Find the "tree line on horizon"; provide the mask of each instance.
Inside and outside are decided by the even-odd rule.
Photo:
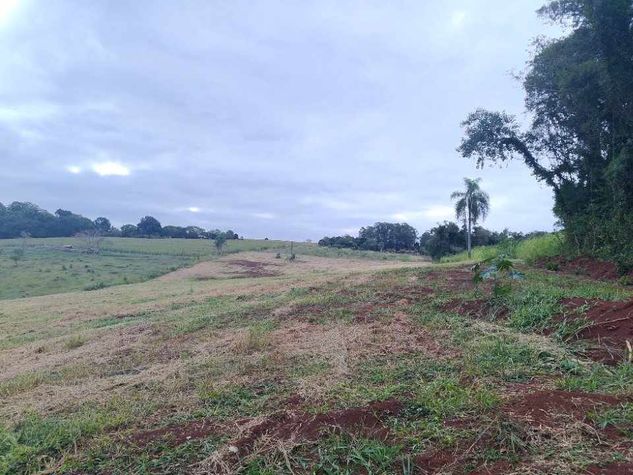
[[[156,218],[149,216],[142,217],[138,224],[124,224],[120,229],[112,225],[109,219],[105,217],[99,217],[93,220],[67,210],[59,209],[51,213],[30,202],[20,202],[16,201],[6,206],[0,202],[0,238],[16,238],[26,235],[36,238],[57,237],[69,237],[84,233],[95,233],[101,236],[120,237],[160,238],[215,239],[220,235],[224,239],[239,239],[238,234],[231,230],[223,231],[218,229],[206,230],[197,226],[181,226],[169,225],[163,226]]]
[[[458,253],[468,249],[468,229],[466,223],[461,226],[454,222],[444,221],[431,229],[419,235],[417,230],[406,223],[392,223],[380,222],[373,225],[361,228],[357,237],[349,235],[325,237],[318,241],[319,246],[360,250],[399,252],[414,252],[429,256],[436,260],[442,257]],[[474,226],[471,230],[471,246],[497,245],[511,240],[517,241],[548,233],[541,231],[537,231],[528,233],[512,232],[506,229],[500,232],[488,230],[481,226]]]

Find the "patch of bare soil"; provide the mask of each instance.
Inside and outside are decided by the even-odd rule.
[[[227,446],[227,450],[221,451],[202,464],[209,473],[231,473],[232,468],[240,466],[240,460],[256,450],[257,445],[273,440],[276,444],[312,441],[316,440],[325,432],[353,434],[385,441],[391,439],[391,433],[385,422],[388,417],[397,416],[403,409],[403,404],[393,398],[364,406],[332,411],[320,414],[312,414],[300,411],[293,412],[283,411],[272,415],[260,420],[251,420],[247,419],[235,422],[240,428],[240,435]]]
[[[473,468],[468,469],[464,468],[473,456],[491,446],[491,442],[486,436],[473,441],[463,441],[452,449],[443,449],[427,452],[414,457],[413,461],[416,473],[427,475],[442,473],[450,474],[487,475],[503,475],[511,472],[513,467],[511,463],[505,460],[501,460],[491,463],[483,462]]]
[[[244,277],[271,277],[280,275],[280,273],[276,271],[270,270],[270,267],[279,266],[276,264],[259,261],[255,261],[243,259],[234,259],[226,261],[230,266],[239,268],[238,275]]]
[[[443,290],[458,291],[464,291],[474,289],[473,274],[469,267],[460,267],[460,268],[436,270],[425,273],[423,279],[436,284]]]
[[[633,462],[618,462],[616,463],[611,463],[604,465],[594,465],[587,467],[586,472],[587,474],[596,475],[629,475],[633,474]]]
[[[387,304],[397,304],[408,305],[422,301],[433,295],[434,291],[432,288],[415,285],[408,285],[406,286],[394,287],[388,291],[381,291],[376,294],[377,298]]]
[[[127,439],[129,443],[139,448],[143,448],[157,440],[167,443],[171,446],[175,447],[191,440],[202,439],[212,435],[221,433],[221,427],[208,420],[203,420],[199,421],[191,421],[162,428],[136,433]]]
[[[560,256],[538,260],[535,266],[567,274],[578,275],[597,280],[613,281],[618,279],[622,276],[618,272],[616,265],[613,262],[605,261],[589,257],[584,257],[568,258]],[[633,270],[628,275],[633,277]]]
[[[621,301],[607,301],[595,299],[569,298],[561,302],[566,310],[565,317],[572,320],[582,318],[587,319],[588,325],[577,334],[578,339],[587,340],[595,342],[596,346],[588,350],[587,355],[597,361],[614,364],[621,361],[624,357],[626,352],[626,342],[633,344],[633,300]]]
[[[472,318],[483,319],[502,319],[507,317],[509,312],[507,308],[502,306],[496,305],[487,300],[482,299],[468,300],[455,299],[447,302],[440,307],[442,311],[458,313],[458,314]]]
[[[572,418],[582,422],[586,420],[588,413],[602,406],[611,406],[622,402],[619,398],[609,395],[557,390],[541,390],[514,397],[502,409],[511,416],[532,426],[538,426],[553,427],[560,423],[560,418]]]

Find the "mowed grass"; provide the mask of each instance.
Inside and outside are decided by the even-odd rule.
[[[22,239],[0,240],[0,300],[45,295],[73,291],[89,291],[116,285],[142,282],[203,260],[215,259],[219,256],[211,240],[166,239],[106,238],[101,245],[101,251],[97,254],[83,252],[86,244],[77,238]],[[420,261],[421,257],[364,251],[355,251],[324,248],[308,243],[299,243],[292,246],[293,253],[300,255],[394,261]],[[242,252],[261,251],[279,252],[282,258],[288,258],[291,251],[290,242],[267,240],[229,240],[222,251],[226,255]],[[16,262],[11,259],[14,250],[24,248],[24,255]]]
[[[494,312],[475,319],[450,310],[446,303],[490,298],[487,288],[474,288],[467,280],[455,280],[456,266],[370,259],[363,255],[331,258],[299,254],[295,262],[283,258],[276,259],[275,252],[223,256],[159,279],[87,292],[1,302],[0,308],[0,473],[57,473],[164,474],[241,473],[248,474],[337,473],[465,473],[503,463],[507,473],[584,473],[590,465],[633,458],[625,443],[604,443],[603,428],[630,438],[631,407],[626,404],[592,408],[583,423],[564,413],[554,427],[538,425],[514,415],[511,409],[523,407],[525,393],[568,390],[633,397],[633,371],[628,363],[608,367],[583,358],[577,343],[556,331],[560,297],[631,298],[631,292],[614,284],[601,284],[525,269],[527,277],[502,304],[510,309],[506,319],[494,319]],[[451,465],[433,467],[425,458],[437,453],[444,454]]]
[[[15,263],[7,254],[0,254],[0,299],[12,299],[81,290],[88,291],[110,286],[144,281],[193,263],[195,258],[187,256],[152,254],[124,254],[104,251],[99,254],[88,254],[80,252],[38,247],[27,247],[23,259]]]

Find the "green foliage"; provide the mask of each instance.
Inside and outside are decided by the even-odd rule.
[[[538,235],[529,237],[524,239],[505,239],[496,245],[475,247],[472,252],[472,260],[478,261],[482,261],[503,255],[513,259],[520,259],[526,262],[531,263],[545,257],[550,257],[560,255],[564,253],[564,238],[558,233],[539,233]],[[467,252],[464,251],[450,256],[442,257],[441,262],[461,262],[469,260]]]
[[[470,258],[472,245],[472,229],[480,219],[484,220],[489,211],[489,197],[487,193],[480,189],[479,183],[480,179],[474,179],[464,178],[465,191],[461,192],[453,192],[450,199],[457,199],[455,206],[456,219],[463,221],[466,229],[467,247],[467,252]]]
[[[506,298],[512,293],[513,287],[513,281],[523,279],[524,275],[515,269],[513,262],[504,255],[501,255],[494,258],[490,258],[476,264],[472,267],[473,277],[473,283],[478,284],[486,280],[493,280],[493,285],[492,296],[496,299],[502,299]]]
[[[593,365],[587,369],[583,367],[575,367],[558,385],[563,389],[577,391],[582,391],[603,393],[607,392],[612,393],[616,393],[631,394],[633,386],[633,364],[627,363],[623,363],[614,367],[610,367],[598,364]]]
[[[389,473],[400,455],[401,447],[397,445],[392,446],[376,440],[357,438],[352,438],[348,436],[333,436],[322,441],[317,448],[318,459],[311,468],[314,473],[321,473],[329,475],[351,475],[359,473],[377,474]]]
[[[566,245],[575,252],[615,259],[623,272],[633,267],[633,217],[630,211],[633,206],[633,120],[633,82],[633,44],[630,25],[633,21],[633,6],[626,0],[599,2],[591,0],[552,1],[540,10],[541,15],[567,26],[567,34],[551,41],[539,40],[524,79],[527,111],[534,117],[528,130],[522,131],[514,118],[502,112],[491,112],[480,109],[470,114],[463,123],[465,134],[459,149],[464,157],[474,158],[479,166],[519,158],[528,166],[535,177],[549,186],[554,191],[555,205],[554,210],[565,230]]]
[[[116,400],[102,407],[86,407],[70,416],[57,416],[43,417],[33,413],[29,414],[14,428],[0,427],[0,474],[5,475],[21,473],[37,473],[47,468],[61,454],[75,446],[81,439],[92,436],[110,428],[115,428],[130,417],[132,408],[119,404]]]
[[[512,381],[529,379],[539,374],[550,372],[554,369],[555,360],[552,354],[520,341],[516,337],[508,335],[487,335],[469,343],[466,359],[467,371],[475,375],[490,376],[497,376]]]
[[[226,234],[221,233],[217,235],[216,235],[213,241],[216,252],[220,255],[222,254],[222,250],[227,240]]]
[[[406,223],[393,223],[379,222],[371,226],[361,228],[357,238],[348,235],[344,236],[324,237],[318,242],[319,246],[326,246],[340,248],[348,248],[364,250],[381,251],[395,251],[414,250],[416,245],[417,235],[417,231],[411,226]]]
[[[521,259],[528,263],[532,263],[538,259],[560,255],[563,253],[563,239],[561,235],[556,233],[552,233],[550,234],[546,234],[521,241],[517,244],[514,255],[515,258]]]

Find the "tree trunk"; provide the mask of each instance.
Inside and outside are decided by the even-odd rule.
[[[470,202],[469,197],[466,197],[467,203],[467,247],[468,257],[470,260],[471,256],[471,215]]]

